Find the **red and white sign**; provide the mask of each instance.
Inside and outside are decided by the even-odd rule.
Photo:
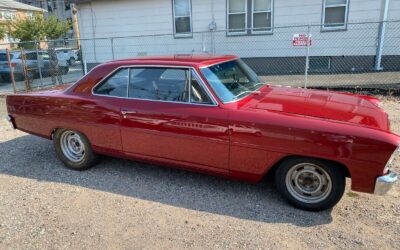
[[[301,33],[299,34],[294,34],[293,36],[292,45],[295,46],[307,46],[307,39],[309,42],[309,46],[313,45],[312,44],[312,37],[310,33],[308,38],[308,35],[305,33]]]

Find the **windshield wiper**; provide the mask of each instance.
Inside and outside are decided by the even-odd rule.
[[[247,93],[256,94],[261,94],[261,91],[256,90],[252,91],[249,90],[245,91],[244,91],[233,97],[235,98],[235,99],[242,95]]]

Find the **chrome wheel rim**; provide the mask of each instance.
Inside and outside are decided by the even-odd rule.
[[[75,162],[79,162],[83,160],[85,155],[85,146],[80,135],[73,131],[65,131],[61,136],[60,141],[61,149],[65,157],[69,160]]]
[[[313,204],[313,203],[317,203],[322,201],[328,197],[332,190],[332,184],[331,179],[327,172],[321,167],[315,164],[311,163],[299,163],[301,164],[294,165],[288,172],[286,176],[286,185],[289,192],[294,198],[302,202]]]

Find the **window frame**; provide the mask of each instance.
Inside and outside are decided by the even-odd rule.
[[[192,38],[193,36],[193,31],[192,12],[192,0],[186,0],[189,1],[189,16],[176,16],[175,13],[175,1],[177,0],[172,0],[172,10],[173,26],[174,38]],[[177,33],[176,30],[176,18],[180,18],[178,17],[189,17],[190,23],[190,32],[182,33]]]
[[[323,31],[342,31],[347,30],[348,19],[349,11],[350,0],[346,0],[346,4],[334,4],[328,5],[326,4],[327,0],[323,0],[322,12],[321,29]],[[342,26],[326,26],[325,21],[326,13],[326,9],[329,8],[334,8],[337,7],[345,7],[345,11],[344,22]]]
[[[226,0],[226,14],[227,34],[230,35],[244,35],[248,34],[248,0],[244,0],[245,4],[245,8],[244,12],[236,12],[230,13],[230,0]],[[241,32],[235,31],[231,31],[229,24],[229,19],[230,15],[236,15],[241,14],[245,14],[245,24],[244,31],[239,31]]]
[[[230,0],[226,0],[226,32],[227,36],[240,36],[263,35],[271,35],[273,34],[274,26],[274,5],[275,1],[271,0],[271,10],[269,11],[254,11],[254,0],[245,0],[245,12],[241,12],[231,13],[229,11],[229,4]],[[254,14],[256,13],[271,13],[271,25],[269,30],[265,31],[255,31],[254,28]],[[229,15],[231,14],[245,14],[245,30],[244,32],[240,32],[230,31],[229,24]]]
[[[273,24],[274,18],[274,0],[271,0],[271,2],[270,11],[255,11],[254,9],[255,3],[254,5],[255,0],[250,0],[252,1],[251,6],[251,30],[250,30],[252,34],[272,34],[273,32],[274,22]],[[254,24],[254,14],[256,14],[257,13],[270,13],[271,19],[271,25],[268,31],[255,31]]]
[[[165,103],[174,103],[188,105],[212,106],[218,106],[218,102],[195,68],[190,66],[185,66],[163,65],[150,65],[144,64],[146,65],[125,65],[117,67],[92,87],[91,92],[92,96],[99,96],[112,98],[116,98],[130,100],[140,100],[156,102]],[[211,104],[205,103],[190,103],[190,89],[189,92],[189,97],[187,102],[182,102],[162,100],[145,99],[139,98],[129,97],[130,75],[130,70],[133,68],[163,68],[182,69],[187,70],[188,74],[193,73],[196,79],[205,92],[208,96],[212,103]],[[95,93],[94,90],[100,85],[105,82],[117,72],[123,69],[128,67],[128,80],[126,96],[124,97],[105,95]]]

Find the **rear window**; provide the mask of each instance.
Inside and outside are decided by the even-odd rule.
[[[0,53],[0,61],[7,61],[7,54],[5,53]],[[10,59],[13,59],[14,55],[12,54],[10,54]]]

